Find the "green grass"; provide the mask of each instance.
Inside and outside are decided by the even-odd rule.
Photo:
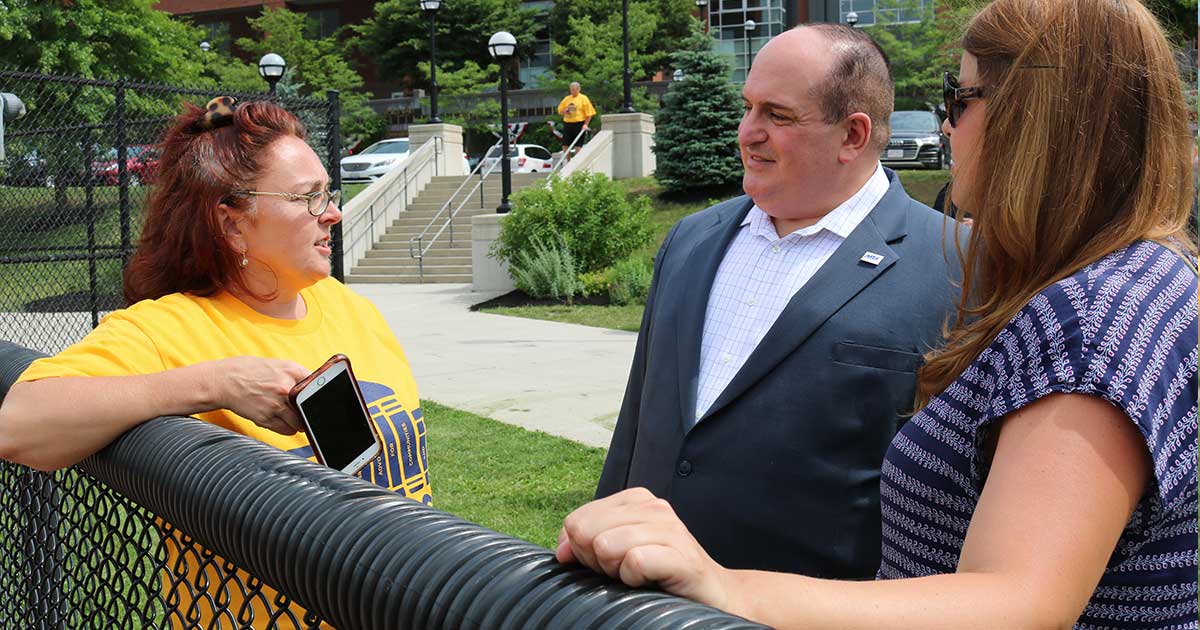
[[[550,548],[555,544],[562,519],[573,510],[591,499],[604,461],[605,449],[587,447],[565,439],[538,432],[534,432],[428,401],[422,401],[422,409],[427,419],[431,485],[434,493],[434,506],[494,530]]]
[[[665,192],[652,177],[620,180],[616,182],[624,187],[628,196],[650,196],[652,207],[651,221],[654,228],[654,236],[650,244],[635,253],[651,260],[674,224],[684,217],[704,209],[718,202],[742,193],[740,189],[696,192],[691,194],[673,194]],[[564,305],[491,308],[484,311],[495,314],[586,325],[621,330],[638,331],[641,322],[643,306],[622,306]],[[898,170],[898,176],[909,195],[927,205],[932,205],[939,191],[950,178],[949,171]]]
[[[355,184],[346,184],[342,186],[343,194],[343,203],[349,202],[352,198],[366,188],[369,184],[361,183]]]

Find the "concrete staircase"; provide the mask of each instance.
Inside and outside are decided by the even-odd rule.
[[[420,234],[463,180],[463,176],[444,176],[433,178],[400,216],[375,243],[373,247],[345,278],[348,283],[417,283],[422,281],[418,269],[418,260],[410,256],[410,239]],[[443,233],[424,256],[424,283],[472,283],[471,216],[494,213],[501,196],[501,181],[498,173],[494,173],[484,181],[482,199],[478,189],[457,214],[453,223],[453,246],[450,242],[450,227]],[[546,178],[544,173],[512,174],[512,193]],[[448,215],[449,209],[426,235],[426,244],[438,230]],[[464,194],[475,185],[472,181],[465,186],[455,201],[461,201]]]

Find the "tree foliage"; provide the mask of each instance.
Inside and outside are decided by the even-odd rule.
[[[522,7],[520,0],[455,0],[443,4],[436,17],[438,69],[439,85],[444,74],[462,69],[469,60],[479,67],[486,67],[492,60],[486,48],[487,41],[493,33],[503,30],[512,33],[518,42],[517,56],[526,58],[530,55],[537,30],[536,10]],[[360,24],[350,27],[355,35],[350,43],[372,58],[382,72],[401,77],[428,77],[427,73],[421,73],[418,65],[429,60],[429,22],[415,0],[386,0],[376,4],[374,15]]]
[[[664,105],[656,114],[655,146],[656,164],[655,178],[665,187],[675,191],[701,187],[727,186],[740,180],[743,171],[738,150],[737,129],[741,115],[741,105],[738,91],[728,80],[730,67],[727,60],[712,50],[712,39],[698,30],[673,57],[675,65],[685,73],[683,79],[672,83],[666,95]]]
[[[156,0],[76,0],[70,1],[4,0],[0,16],[0,50],[4,51],[2,62],[5,66],[51,74],[63,74],[106,79],[130,78],[141,81],[193,85],[201,82],[204,59],[197,45],[202,38],[199,30],[153,8]]]
[[[288,63],[288,72],[279,88],[286,93],[289,83],[297,95],[324,98],[327,89],[340,90],[342,135],[348,141],[377,135],[383,131],[384,121],[366,104],[370,97],[362,89],[364,82],[361,76],[344,58],[342,46],[335,37],[319,38],[307,37],[311,17],[285,9],[264,8],[261,16],[247,20],[259,36],[254,38],[240,38],[235,42],[238,47],[256,57],[271,52],[279,53]],[[220,71],[229,79],[247,75],[246,69],[232,69],[239,65],[257,71],[254,65],[239,61]]]
[[[888,55],[894,80],[896,100],[895,109],[931,109],[940,99],[942,75],[946,71],[957,72],[959,54],[958,41],[967,18],[979,7],[977,3],[962,2],[955,6],[949,2],[935,6],[932,2],[923,4],[918,0],[879,0],[876,5],[877,9],[901,9],[908,15],[922,15],[919,23],[890,24],[870,26],[865,29]]]
[[[692,15],[695,10],[694,0],[639,0],[629,3],[630,13],[631,69],[635,80],[649,79],[656,71],[666,68],[671,55],[689,36],[694,19]],[[553,42],[570,50],[572,43],[580,33],[580,24],[596,23],[603,16],[605,24],[615,24],[616,55],[622,54],[621,25],[622,0],[556,0],[547,17],[550,32]],[[570,68],[572,60],[568,57],[560,57],[555,54],[555,68],[559,76],[564,76],[558,69],[561,62]],[[633,60],[635,53],[638,58],[636,65]],[[648,35],[641,34],[648,30]]]
[[[571,81],[579,81],[600,114],[618,111],[623,102],[624,69],[621,15],[619,11],[602,21],[584,17],[567,19],[571,34],[565,43],[552,42],[553,71],[541,81],[542,86],[565,95]],[[635,81],[651,72],[652,57],[638,52],[647,48],[655,33],[658,18],[649,12],[648,5],[639,4],[630,6],[630,69]],[[640,111],[654,111],[658,104],[646,96],[644,89],[634,89],[635,107]]]

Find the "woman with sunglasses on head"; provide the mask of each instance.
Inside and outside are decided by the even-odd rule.
[[[585,505],[566,518],[557,551],[560,560],[581,562],[633,585],[652,584],[776,627],[855,628],[1197,628],[1197,284],[1194,236],[1185,229],[1194,189],[1188,174],[1191,137],[1173,54],[1154,17],[1136,0],[998,0],[982,9],[965,30],[960,78],[946,77],[947,132],[955,154],[953,201],[975,218],[966,248],[963,296],[946,346],[929,354],[919,376],[918,411],[891,442],[881,473],[883,560],[875,582],[844,582],[775,573],[726,569],[714,563],[680,523],[667,503],[638,488]]]
[[[337,352],[350,356],[368,407],[394,409],[373,417],[386,448],[359,476],[430,504],[423,423],[415,384],[403,350],[375,306],[330,277],[331,227],[341,220],[340,191],[329,189],[329,177],[316,153],[306,144],[304,127],[293,114],[270,102],[237,103],[231,97],[217,97],[204,109],[189,104],[163,137],[159,172],[149,200],[140,242],[124,274],[125,297],[130,306],[107,316],[86,338],[55,356],[35,361],[11,389],[0,408],[0,458],[44,470],[67,467],[92,454],[138,423],[162,415],[191,415],[307,458],[314,454],[288,396],[293,386]],[[420,453],[418,472],[395,461],[405,445]]]

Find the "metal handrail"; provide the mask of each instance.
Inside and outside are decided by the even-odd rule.
[[[353,252],[355,247],[365,238],[369,238],[368,243],[374,243],[377,236],[377,219],[399,200],[401,213],[407,209],[410,186],[428,169],[431,159],[436,174],[438,157],[443,153],[442,138],[433,135],[431,143],[424,144],[412,152],[402,168],[403,183],[399,186],[392,185],[383,190],[368,202],[364,212],[355,212],[344,225],[342,234],[349,239],[343,245],[343,252]]]
[[[484,169],[486,158],[490,154],[492,149],[500,146],[502,142],[497,142],[484,153],[484,157],[464,179],[426,226],[418,235],[410,238],[409,247],[410,258],[417,259],[419,282],[423,283],[423,259],[425,255],[445,230],[450,229],[450,243],[453,247],[453,220],[477,190],[480,190],[480,201],[482,206],[483,198],[482,184],[501,162],[497,160]],[[479,178],[474,187],[464,195],[458,205],[450,212],[439,229],[429,240],[428,244],[423,243],[426,235],[434,226],[442,215],[450,206],[466,184],[478,173]]]
[[[574,139],[563,153],[562,157],[559,158],[558,162],[554,164],[548,174],[546,181],[547,181],[562,169],[562,168],[569,160],[571,153],[583,137],[592,130],[588,129],[580,132]]]

